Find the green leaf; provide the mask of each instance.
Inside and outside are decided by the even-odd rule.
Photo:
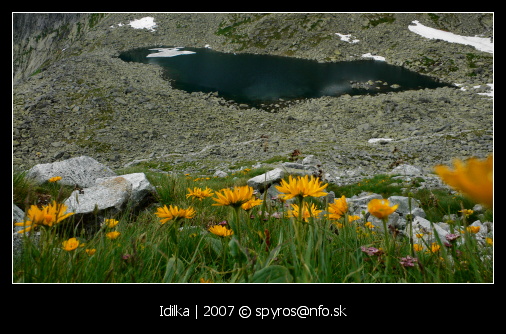
[[[222,241],[212,237],[209,237],[205,238],[207,243],[214,252],[216,256],[219,256],[222,252],[223,248]]]
[[[233,236],[229,243],[229,248],[231,256],[235,259],[240,263],[245,262],[247,259],[247,255],[245,250],[239,243],[239,242],[235,236]]]
[[[288,283],[293,282],[293,278],[289,271],[286,267],[278,265],[271,265],[260,270],[254,273],[251,279],[251,283]]]
[[[169,283],[176,282],[181,275],[181,274],[183,270],[183,263],[174,257],[172,257],[167,261],[166,271],[162,282],[165,283]]]

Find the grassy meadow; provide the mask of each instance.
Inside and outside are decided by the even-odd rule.
[[[152,172],[139,166],[117,171],[118,175],[143,171],[156,190],[151,205],[139,212],[127,209],[117,216],[97,217],[98,232],[90,234],[77,224],[73,215],[66,216],[63,203],[74,189],[60,185],[57,178],[39,185],[26,178],[23,173],[13,173],[13,198],[16,205],[25,211],[28,231],[22,234],[23,252],[13,255],[13,283],[467,283],[493,283],[493,237],[480,242],[469,224],[476,220],[493,221],[491,207],[480,213],[468,211],[483,197],[460,195],[445,189],[416,190],[416,179],[410,187],[389,175],[378,175],[344,187],[325,183],[316,178],[285,178],[279,188],[282,194],[273,200],[255,193],[247,185],[247,180],[268,170],[263,168],[242,170],[226,177],[210,177]],[[386,228],[386,233],[366,220],[366,215],[354,216],[348,212],[345,199],[364,192],[379,193],[385,198],[392,195],[409,196],[419,201],[431,222],[441,222],[446,215],[455,214],[457,218],[450,222],[453,237],[430,244],[414,244],[410,238],[397,236],[395,229]],[[381,219],[385,225],[389,214],[396,210],[388,203],[378,202],[368,205],[369,214]],[[325,203],[321,194],[330,191],[335,192],[335,203]],[[455,171],[466,177],[458,166]]]

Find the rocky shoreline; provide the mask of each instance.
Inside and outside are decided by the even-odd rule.
[[[51,45],[47,38],[38,42],[52,48],[68,46],[41,71],[31,76],[15,74],[13,89],[13,170],[25,170],[37,165],[87,154],[116,170],[141,161],[159,169],[213,174],[214,170],[245,166],[288,156],[296,149],[304,156],[313,155],[323,162],[322,168],[333,175],[370,174],[388,171],[401,164],[411,164],[424,171],[430,170],[433,165],[471,156],[484,157],[493,151],[493,98],[482,94],[493,79],[493,55],[468,46],[422,38],[406,29],[413,20],[464,35],[491,35],[492,19],[484,14],[441,14],[437,20],[427,14],[385,14],[381,16],[358,14],[108,14],[75,37]],[[162,77],[161,69],[151,65],[124,62],[118,58],[120,52],[137,47],[170,45],[200,47],[207,44],[217,51],[265,53],[327,61],[348,61],[368,52],[384,56],[389,63],[403,66],[448,82],[461,84],[466,90],[451,87],[370,95],[326,97],[281,103],[273,108],[257,109],[227,101],[215,94],[189,93],[173,89]],[[134,29],[126,23],[146,16],[153,16],[157,25],[156,30]],[[335,33],[344,33],[354,35],[361,42],[353,44],[341,40]],[[35,41],[17,43],[16,51]]]

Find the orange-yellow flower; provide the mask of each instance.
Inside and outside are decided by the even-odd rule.
[[[348,207],[346,199],[344,195],[340,198],[336,198],[333,203],[329,203],[328,208],[329,214],[325,215],[330,219],[339,219],[348,211]]]
[[[86,253],[90,256],[94,255],[96,253],[96,249],[85,249]]]
[[[62,179],[62,177],[60,176],[57,176],[50,178],[48,181],[52,183],[56,182]]]
[[[480,226],[469,226],[466,228],[467,232],[475,234],[479,232],[480,230]]]
[[[441,247],[437,242],[433,242],[431,245],[430,250],[425,251],[428,253],[435,253],[439,251]]]
[[[398,206],[398,204],[391,206],[390,205],[389,201],[386,199],[372,199],[368,204],[368,211],[374,216],[380,219],[382,219],[386,218],[396,210]]]
[[[261,201],[263,200],[252,197],[254,198],[252,198],[243,204],[242,203],[241,208],[245,210],[249,210],[256,206],[260,205],[263,202]]]
[[[453,170],[446,166],[439,165],[434,167],[435,173],[439,175],[442,180],[447,184],[464,195],[479,203],[481,203],[491,208],[493,207],[493,155],[489,155],[486,159],[481,160],[476,158],[471,158],[464,162],[458,159],[453,160]]]
[[[169,208],[165,205],[162,207],[157,209],[156,215],[160,218],[163,218],[159,221],[163,224],[170,220],[178,220],[184,218],[189,219],[193,218],[195,214],[195,210],[191,207],[185,209],[181,209],[176,206],[169,205]]]
[[[465,209],[458,211],[460,212],[467,217],[468,217],[474,213],[474,211],[469,209]]]
[[[118,220],[112,219],[105,219],[104,222],[108,228],[114,228],[119,222]]]
[[[417,252],[422,251],[424,247],[422,246],[424,245],[418,244],[413,244],[413,250]]]
[[[54,201],[48,205],[41,208],[33,204],[29,209],[27,213],[27,220],[23,222],[19,222],[14,224],[16,226],[21,226],[25,227],[24,229],[19,231],[18,233],[22,233],[27,232],[34,228],[38,226],[46,226],[51,227],[56,224],[60,222],[70,216],[74,214],[74,212],[66,213],[67,207],[66,205]]]
[[[313,203],[309,206],[308,202],[304,202],[304,205],[302,213],[302,219],[307,222],[310,217],[317,217],[322,211],[323,210],[318,210],[315,204]],[[293,217],[298,218],[299,216],[299,212],[300,210],[299,205],[295,204],[291,204],[291,205],[293,209],[288,211],[287,214],[288,217]]]
[[[277,190],[284,194],[279,196],[284,200],[288,200],[295,197],[303,198],[308,196],[315,197],[321,197],[327,195],[323,190],[329,185],[327,184],[322,185],[319,179],[312,176],[305,175],[304,177],[300,177],[294,178],[290,175],[288,181],[282,180],[280,186],[275,186]]]
[[[372,224],[374,223],[368,222],[367,222],[363,225],[366,227],[372,229],[376,227]]]
[[[360,219],[360,216],[356,215],[348,215],[348,223],[352,223],[350,222]]]
[[[213,204],[213,206],[224,206],[241,207],[245,203],[252,199],[253,195],[253,187],[247,186],[239,186],[232,189],[228,188],[222,189],[214,194],[218,197],[212,198],[216,203]]]
[[[66,251],[71,251],[75,249],[79,246],[79,241],[75,238],[71,238],[67,240],[62,242],[63,248]]]
[[[106,237],[109,239],[113,240],[117,238],[121,233],[117,231],[114,231],[106,233]]]
[[[212,233],[219,236],[224,237],[229,236],[233,234],[233,231],[221,225],[215,225],[211,227],[210,226],[209,231]]]
[[[187,190],[188,190],[188,195],[187,193],[186,198],[192,197],[201,200],[205,198],[210,197],[213,195],[213,190],[207,187],[205,189],[197,188],[199,187],[194,187],[194,188],[192,191],[189,187]]]

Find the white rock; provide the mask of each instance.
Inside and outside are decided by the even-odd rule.
[[[132,192],[132,183],[121,177],[116,177],[104,181],[97,185],[83,189],[82,193],[77,190],[72,193],[69,198],[65,201],[65,205],[68,207],[67,212],[73,212],[77,214],[87,214],[95,211],[112,210],[115,212],[121,211],[127,204]]]
[[[116,176],[116,173],[111,170],[110,168],[87,156],[81,156],[79,157],[73,158],[57,162],[44,164],[39,164],[31,168],[27,173],[27,178],[33,178],[36,182],[43,183],[53,177],[60,176],[62,179],[58,183],[66,185],[78,185],[81,187],[89,187],[94,185],[96,179],[101,177]]]
[[[132,173],[130,174],[126,174],[119,176],[125,179],[132,184],[132,188],[130,198],[130,200],[135,207],[141,203],[149,193],[156,191],[155,187],[151,184],[144,173]],[[96,180],[96,185],[100,185],[104,182],[116,178],[114,177],[109,177],[105,178],[100,178]]]

